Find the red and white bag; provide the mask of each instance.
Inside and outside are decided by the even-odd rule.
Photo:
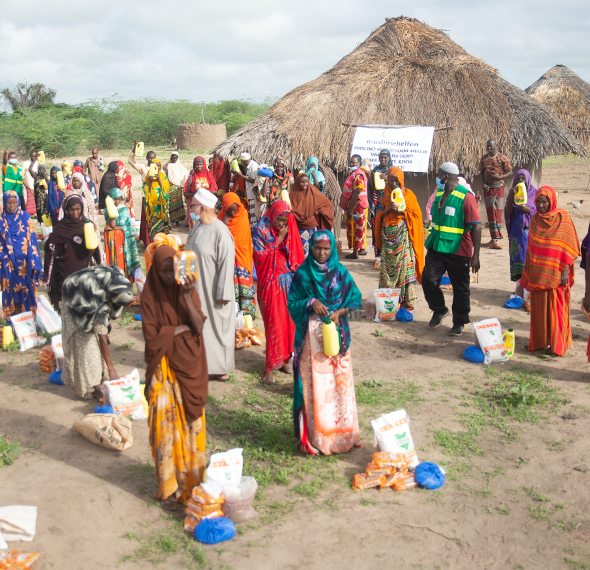
[[[505,362],[509,360],[506,351],[502,334],[501,325],[498,319],[497,318],[487,319],[474,323],[474,329],[478,343],[484,354],[484,364],[490,364],[493,362]]]

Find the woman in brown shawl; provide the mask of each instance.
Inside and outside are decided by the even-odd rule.
[[[310,183],[309,178],[306,173],[301,172],[296,178],[290,193],[291,209],[294,215],[300,235],[304,250],[305,258],[309,253],[309,242],[313,234],[319,229],[332,230],[334,219],[334,211],[332,203],[321,191]]]
[[[195,288],[196,278],[189,276],[179,286],[174,277],[174,249],[168,246],[162,246],[154,253],[152,270],[148,274],[142,297],[142,327],[145,340],[146,380],[145,393],[149,406],[149,436],[159,489],[154,497],[162,500],[162,506],[171,510],[178,510],[191,494],[192,488],[201,484],[206,464],[205,449],[206,438],[204,409],[208,392],[208,379],[206,355],[201,335],[206,317],[201,311],[201,301]]]
[[[85,268],[100,264],[100,255],[98,249],[88,250],[85,243],[84,228],[86,221],[83,212],[84,206],[82,196],[75,194],[70,194],[63,202],[62,206],[64,214],[63,218],[55,223],[45,246],[44,280],[47,285],[50,299],[55,309],[59,312],[62,295],[62,287],[66,278],[78,271]]]

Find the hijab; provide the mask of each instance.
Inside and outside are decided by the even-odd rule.
[[[169,179],[171,184],[178,186],[182,186],[187,179],[189,175],[189,173],[185,166],[180,162],[179,154],[177,151],[173,151],[170,156],[174,156],[178,157],[176,162],[168,162],[166,170],[167,170],[167,175]]]
[[[191,192],[195,194],[198,189],[196,185],[197,185],[197,181],[202,178],[207,179],[209,186],[208,190],[211,192],[216,194],[218,190],[217,184],[215,179],[211,173],[208,169],[207,162],[204,157],[198,156],[194,158],[193,164],[192,179],[190,183]],[[203,162],[203,171],[198,174],[196,170],[196,166],[198,162]]]
[[[57,172],[61,170],[58,166],[53,166],[50,170],[50,177],[48,189],[47,208],[49,214],[54,224],[57,220],[60,208],[64,197],[64,192],[59,189],[57,183],[51,175],[53,172]]]
[[[224,217],[228,209],[234,204],[238,204],[238,212],[228,221],[227,226],[231,233],[234,239],[235,249],[235,262],[236,266],[244,268],[251,274],[253,273],[253,256],[252,235],[249,222],[249,214],[241,202],[240,198],[234,192],[227,192],[222,199],[222,209],[218,214],[218,219],[224,222]]]
[[[507,196],[506,203],[508,203],[515,191],[517,180],[520,174],[524,175],[527,195],[527,200],[526,205],[530,211],[526,213],[520,211],[518,205],[514,204],[512,215],[508,215],[505,207],[505,219],[507,231],[508,233],[510,231],[510,227],[513,220],[521,225],[522,229],[526,229],[530,227],[531,218],[537,213],[535,201],[536,199],[537,189],[532,185],[530,173],[525,169],[519,169],[514,175],[512,186]]]
[[[5,191],[2,196],[3,202],[3,212],[1,216],[5,220],[7,229],[12,236],[16,236],[21,230],[18,228],[26,223],[28,227],[28,222],[22,214],[23,214],[21,207],[20,197],[16,191]],[[7,205],[9,198],[16,198],[17,202],[17,208],[15,213],[11,214],[8,212]]]
[[[521,281],[524,288],[531,292],[537,290],[552,289],[559,286],[561,274],[566,266],[570,266],[570,287],[573,282],[574,269],[573,262],[581,254],[577,232],[569,214],[566,210],[557,207],[557,198],[555,190],[549,186],[542,186],[537,192],[535,201],[541,196],[545,196],[549,200],[550,206],[549,210],[543,215],[538,211],[532,218],[530,224],[525,266]]]
[[[300,172],[297,176],[290,193],[291,207],[296,220],[299,230],[307,230],[315,228],[331,230],[334,222],[334,209],[331,201],[323,194],[310,181],[307,189],[304,193],[301,183],[301,177],[308,175]]]
[[[202,336],[191,330],[175,336],[176,326],[185,325],[192,327],[187,305],[182,292],[182,287],[175,282],[171,287],[166,287],[159,276],[165,260],[174,258],[175,252],[172,248],[164,245],[155,251],[154,258],[154,270],[149,272],[143,292],[141,308],[142,318],[142,327],[145,340],[146,379],[145,392],[147,397],[152,379],[163,358],[168,356],[169,364],[175,374],[180,387],[186,415],[193,421],[202,416],[208,393],[208,372],[206,356]],[[195,287],[191,291],[191,298],[203,321],[207,318],[201,311],[201,302]]]
[[[319,169],[319,161],[317,157],[312,156],[308,159],[306,167],[306,172],[310,180],[310,184],[312,180],[313,182],[313,178],[311,175],[312,171],[311,167],[315,165],[315,175],[317,179],[318,184],[324,183],[325,185],[326,180],[324,175]]]
[[[373,167],[372,171],[386,174],[393,165],[393,162],[391,157],[391,153],[389,149],[382,149],[379,153],[379,162],[377,166]],[[387,155],[388,159],[388,163],[384,166],[381,165],[380,160],[382,155]]]
[[[113,161],[109,163],[108,167],[101,180],[99,192],[99,201],[98,208],[103,209],[107,207],[105,201],[111,189],[119,186],[117,176],[117,172],[119,168],[118,161]]]
[[[165,245],[173,248],[175,252],[179,251],[178,241],[172,235],[163,233],[157,233],[149,245],[145,249],[146,275],[148,273],[153,263],[154,255],[157,249]]]
[[[375,221],[375,242],[378,248],[382,250],[382,227],[398,226],[401,221],[405,221],[410,239],[415,255],[415,270],[418,283],[422,282],[422,272],[425,264],[424,251],[424,232],[422,214],[418,201],[414,193],[404,185],[404,173],[400,168],[393,166],[387,170],[387,182],[379,203]],[[384,217],[384,211],[392,201],[391,196],[393,189],[389,184],[389,175],[395,175],[399,181],[406,205],[406,211],[397,213],[391,211]]]
[[[131,283],[125,276],[123,270],[115,266],[98,265],[80,270],[67,277],[63,285],[62,303],[68,306],[74,322],[83,332],[88,333],[92,332],[97,322],[107,327],[110,325],[111,320],[119,317],[124,309],[130,302],[133,296]]]

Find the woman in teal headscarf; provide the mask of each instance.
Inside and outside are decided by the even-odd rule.
[[[310,253],[294,275],[288,299],[288,309],[296,328],[294,347],[294,395],[293,410],[296,436],[302,449],[307,453],[328,455],[345,452],[360,444],[360,437],[350,351],[351,334],[347,315],[361,305],[361,294],[348,271],[339,261],[333,234],[325,230],[320,230],[312,235]],[[339,326],[340,353],[333,357],[326,356],[323,350],[323,320],[328,317]]]
[[[117,266],[122,269],[129,280],[133,283],[135,270],[141,267],[137,248],[135,231],[128,207],[124,203],[124,193],[118,188],[114,188],[109,193],[118,211],[118,217],[112,218],[109,216],[107,207],[104,210],[105,222],[106,222],[104,234],[106,253],[106,265]]]
[[[318,158],[313,156],[308,159],[306,167],[306,173],[311,183],[323,193],[321,194],[325,194],[326,180],[324,175],[319,169],[319,163]]]

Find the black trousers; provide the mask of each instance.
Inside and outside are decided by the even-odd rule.
[[[425,265],[422,277],[422,286],[425,297],[430,309],[436,313],[444,313],[446,309],[444,294],[440,288],[440,281],[446,271],[453,287],[453,302],[452,306],[453,324],[464,325],[470,322],[469,316],[470,310],[470,266],[471,258],[452,254],[438,252],[433,249],[429,249],[425,259]]]

